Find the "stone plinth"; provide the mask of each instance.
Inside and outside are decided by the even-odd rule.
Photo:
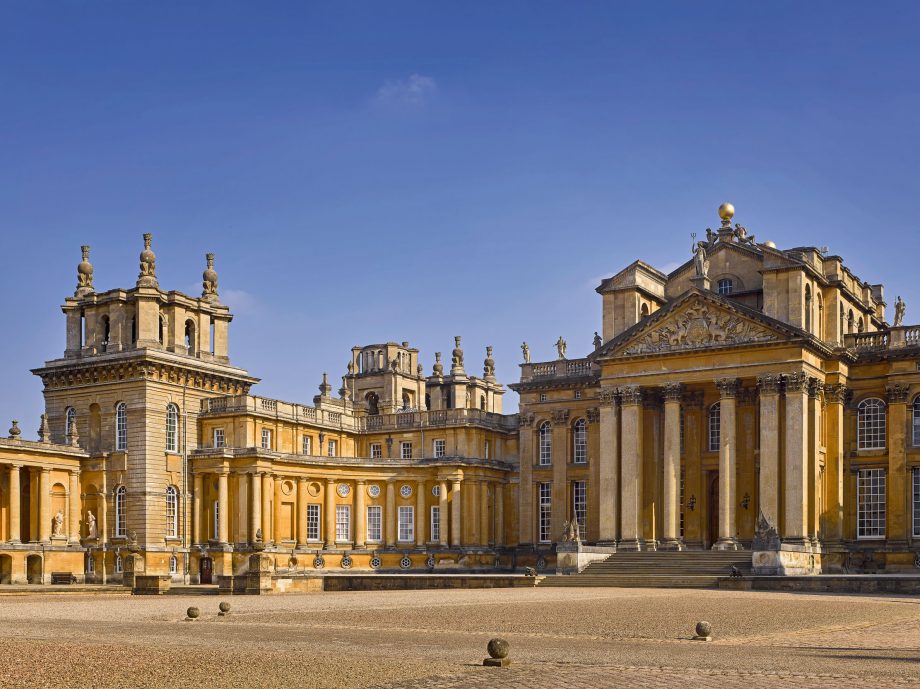
[[[170,589],[171,576],[167,574],[165,575],[157,575],[135,574],[132,591],[136,595],[160,595],[165,593]]]
[[[590,546],[574,542],[558,543],[556,550],[556,574],[576,574],[582,571],[592,562],[604,560],[617,551],[616,546]]]

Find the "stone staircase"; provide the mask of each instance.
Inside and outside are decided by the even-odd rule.
[[[699,588],[716,587],[720,578],[730,576],[731,566],[735,566],[746,576],[751,574],[751,551],[648,551],[644,552],[618,552],[604,560],[591,563],[582,572],[572,575],[553,575],[544,577],[538,586],[561,587],[624,587]]]
[[[172,586],[166,591],[166,595],[194,596],[205,595],[219,595],[219,590],[217,585],[210,585],[192,584],[188,585],[178,584]]]

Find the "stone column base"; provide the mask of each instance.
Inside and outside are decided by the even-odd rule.
[[[677,538],[678,539],[662,539],[658,549],[664,551],[681,551],[686,550],[686,547],[681,539]]]
[[[632,552],[656,550],[656,543],[652,542],[648,542],[642,539],[631,539],[627,540],[621,540],[617,547],[620,552]]]
[[[712,546],[712,550],[727,551],[737,551],[742,549],[741,545],[738,540],[732,537],[733,538],[719,538],[716,543]]]

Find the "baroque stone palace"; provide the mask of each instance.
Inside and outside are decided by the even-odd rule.
[[[723,203],[720,226],[692,245],[692,258],[668,275],[639,260],[600,284],[603,328],[586,358],[569,359],[560,336],[555,361],[532,362],[526,342],[520,380],[509,387],[520,394],[520,414],[502,414],[503,387],[497,380],[490,346],[480,375],[469,374],[459,336],[446,366],[438,352],[428,375],[408,342],[355,346],[337,392],[325,377],[310,405],[250,395],[258,379],[230,363],[228,327],[233,317],[220,300],[213,256],[209,253],[200,298],[160,289],[150,235],[146,235],[136,286],[96,293],[88,247],[83,247],[75,295],[65,300],[65,354],[32,371],[43,380],[46,405],[37,441],[23,440],[17,422],[0,446],[0,582],[47,582],[68,575],[79,581],[130,583],[139,574],[236,587],[256,563],[263,574],[302,575],[319,570],[454,571],[555,567],[567,552],[595,558],[616,550],[750,549],[756,573],[910,570],[920,546],[920,326],[903,326],[904,305],[899,297],[889,326],[882,286],[862,282],[835,256],[813,246],[781,250],[732,223],[734,208]]]

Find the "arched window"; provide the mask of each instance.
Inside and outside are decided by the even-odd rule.
[[[165,316],[161,314],[159,318],[158,340],[161,345],[165,344],[164,335],[165,337],[166,325]]]
[[[643,303],[640,308],[640,314],[643,319],[649,315],[649,309],[648,304],[644,303]]]
[[[914,447],[920,447],[920,394],[914,400],[912,407],[912,443]]]
[[[178,557],[174,555],[170,557],[169,566],[169,574],[178,574]]]
[[[805,312],[804,329],[808,332],[812,332],[812,293],[810,285],[805,285]]]
[[[127,447],[127,411],[125,402],[119,402],[116,406],[115,422],[116,428],[115,451],[124,451]]]
[[[585,419],[578,419],[573,426],[573,462],[577,464],[583,464],[587,462],[587,442],[586,423]]]
[[[166,451],[176,453],[179,451],[178,433],[179,417],[179,407],[175,404],[171,403],[167,405],[166,426]]]
[[[173,486],[168,486],[166,490],[166,538],[177,538],[178,534],[178,522],[177,518],[178,512],[178,494],[177,489]]]
[[[858,321],[857,331],[860,333],[864,332],[864,321],[862,317],[860,317]]]
[[[368,406],[368,415],[379,415],[379,399],[377,394],[373,392],[369,392],[366,397],[366,401]]]
[[[115,537],[122,537],[126,536],[126,506],[125,502],[126,496],[126,490],[125,486],[120,486],[116,488],[114,497],[115,519]]]
[[[114,569],[115,573],[123,573],[123,562],[121,554],[117,554],[115,558]]]
[[[103,315],[101,319],[101,325],[102,337],[100,343],[101,352],[106,352],[108,347],[110,336],[110,320],[107,315]]]
[[[195,354],[197,350],[195,332],[195,323],[191,320],[187,320],[185,324],[184,337],[184,341],[186,348],[187,354]]]
[[[482,411],[486,411],[486,399],[485,395],[481,395],[480,400],[480,408]]]
[[[68,407],[65,412],[65,422],[64,435],[66,436],[70,431],[71,424],[75,423],[76,417],[76,410],[72,407]]]
[[[712,452],[718,452],[721,446],[720,437],[720,428],[721,420],[720,416],[721,410],[721,403],[717,402],[709,408],[708,429],[708,449]]]
[[[857,437],[859,450],[884,449],[886,445],[886,404],[879,398],[869,398],[859,402],[857,416]]]
[[[550,465],[552,460],[552,429],[549,422],[543,422],[539,427],[539,465]]]
[[[843,343],[843,336],[845,332],[845,312],[842,303],[839,308],[839,341]]]
[[[723,278],[718,280],[717,285],[717,290],[718,294],[723,295],[731,294],[733,290],[733,280],[730,278]]]
[[[847,320],[847,333],[853,333],[854,327],[855,316],[851,308],[848,313]]]
[[[822,294],[818,291],[817,296],[817,334],[819,338],[824,339],[825,335],[824,307]]]

